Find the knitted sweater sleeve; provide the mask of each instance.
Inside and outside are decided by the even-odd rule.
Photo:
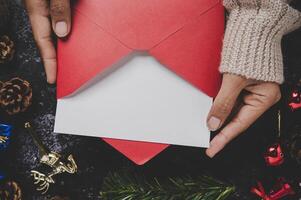
[[[250,79],[282,83],[284,79],[283,74],[283,64],[281,46],[281,40],[284,35],[298,28],[301,24],[301,13],[297,10],[293,9],[287,2],[287,0],[223,0],[223,3],[226,9],[229,13],[224,39],[220,69],[221,73],[230,73],[240,75]]]

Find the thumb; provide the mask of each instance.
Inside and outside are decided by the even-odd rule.
[[[65,37],[70,32],[71,26],[71,17],[70,0],[51,0],[50,3],[50,15],[51,13],[52,26],[54,31],[58,37]]]
[[[207,125],[209,130],[211,131],[215,131],[221,127],[227,118],[230,114],[234,106],[239,95],[243,89],[247,84],[247,79],[244,78],[240,76],[231,74],[224,74],[222,84],[219,92],[214,101],[210,111],[207,118]]]

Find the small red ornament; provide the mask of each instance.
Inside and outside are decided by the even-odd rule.
[[[266,193],[264,188],[261,182],[258,182],[257,185],[257,187],[255,187],[251,188],[251,192],[257,195],[263,199],[264,200],[272,200]]]
[[[251,192],[257,195],[263,199],[264,200],[278,200],[286,196],[290,195],[294,195],[295,193],[289,183],[286,182],[284,178],[279,178],[277,181],[275,189],[274,189],[268,194],[266,194],[265,190],[261,182],[257,182],[258,186],[256,187],[251,188]]]
[[[279,178],[276,185],[275,189],[272,192],[271,190],[270,196],[272,200],[280,199],[288,195],[294,195],[295,193],[289,183],[286,182],[284,178]]]
[[[293,111],[297,109],[301,108],[301,86],[298,86],[294,89],[293,90],[291,94],[289,105]]]
[[[267,151],[264,155],[265,161],[268,166],[277,166],[281,165],[284,161],[284,155],[281,147],[280,144],[276,143],[268,147]]]

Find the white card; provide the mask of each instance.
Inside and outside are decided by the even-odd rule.
[[[208,147],[209,143],[210,133],[206,126],[206,118],[212,103],[212,99],[186,81],[181,78],[161,64],[153,57],[144,53],[136,53],[130,55],[115,65],[110,67],[110,71],[103,73],[84,86],[72,95],[58,100],[55,124],[55,132],[69,134],[90,136],[160,143],[199,147]]]

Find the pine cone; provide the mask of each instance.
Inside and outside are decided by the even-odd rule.
[[[17,183],[13,181],[10,181],[6,183],[2,189],[1,187],[0,194],[0,199],[3,200],[21,200],[22,198],[22,194],[21,189]]]
[[[5,63],[11,60],[12,60],[15,51],[14,48],[14,43],[8,36],[4,35],[5,36],[0,37],[0,64],[3,63]]]
[[[10,115],[13,115],[22,112],[26,111],[27,108],[31,105],[32,101],[32,90],[30,84],[25,80],[23,80],[19,78],[14,78],[9,81],[5,82],[3,86],[0,90],[0,104],[3,109]]]

